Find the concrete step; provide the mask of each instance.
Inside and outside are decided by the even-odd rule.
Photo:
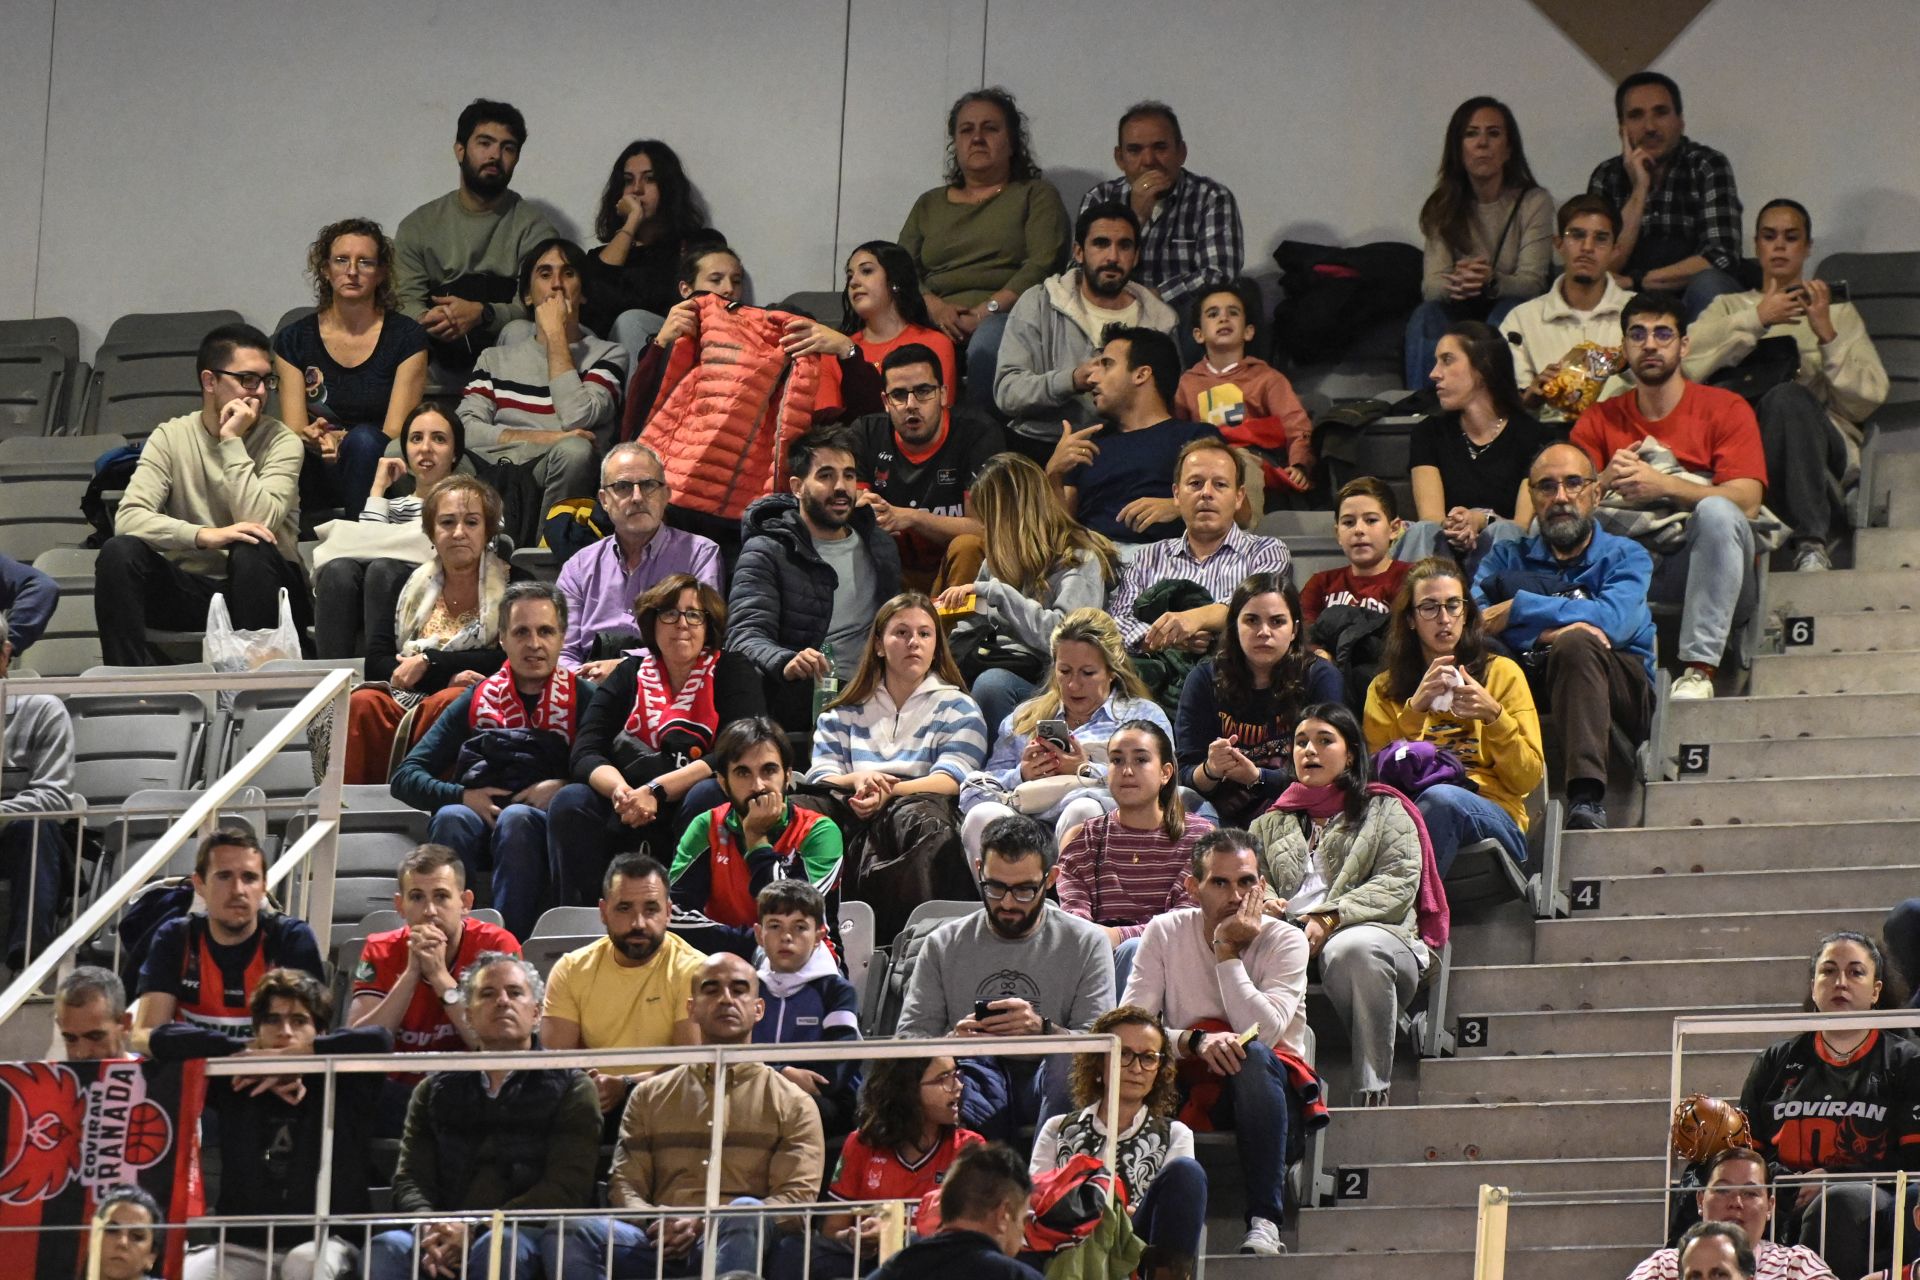
[[[1328,1136],[1328,1162],[1344,1166],[1431,1160],[1494,1161],[1656,1156],[1664,1150],[1670,1122],[1664,1087],[1657,1098],[1542,1104],[1460,1105],[1334,1109]]]
[[[1798,823],[1748,823],[1735,826],[1698,827],[1671,825],[1564,834],[1563,867],[1569,880],[1612,875],[1713,872],[1761,869],[1829,870],[1837,865],[1852,868],[1909,864],[1920,846],[1920,821],[1880,819]]]
[[[1438,1161],[1373,1165],[1368,1171],[1365,1199],[1344,1199],[1338,1206],[1454,1206],[1475,1203],[1480,1185],[1495,1185],[1529,1193],[1629,1191],[1656,1191],[1664,1175],[1664,1162],[1656,1155],[1588,1160]]]
[[[1606,1051],[1590,1054],[1496,1055],[1432,1059],[1421,1063],[1420,1097],[1422,1105],[1481,1102],[1537,1102],[1592,1101],[1657,1094],[1669,1088],[1672,1053],[1664,1051]],[[1745,1049],[1689,1049],[1683,1062],[1682,1093],[1701,1092],[1716,1096],[1737,1096],[1755,1057]]]
[[[1815,940],[1835,930],[1850,929],[1876,937],[1888,909],[1884,905],[1863,908],[1767,913],[1746,906],[1743,899],[1702,894],[1691,902],[1694,907],[1711,906],[1716,902],[1741,903],[1740,914],[1727,913],[1619,918],[1581,912],[1572,918],[1542,922],[1536,942],[1536,961],[1544,963],[1589,962],[1593,960],[1668,960],[1755,957],[1777,954],[1785,940],[1803,940],[1810,954]],[[1903,887],[1895,892],[1908,893],[1920,883],[1911,873],[1903,873]],[[1810,888],[1821,877],[1807,877],[1802,873],[1767,873],[1793,877]],[[1684,891],[1696,877],[1672,878],[1675,890]]]
[[[1470,1280],[1474,1275],[1474,1250],[1401,1250],[1385,1244],[1375,1253],[1291,1253],[1283,1263],[1271,1258],[1209,1253],[1205,1264],[1208,1280],[1270,1280],[1283,1270],[1320,1280],[1378,1280],[1385,1273],[1416,1275],[1422,1280]],[[1508,1274],[1534,1276],[1549,1275],[1556,1280],[1620,1280],[1652,1250],[1652,1246],[1601,1245],[1509,1250],[1507,1256]],[[1214,1232],[1209,1248],[1233,1250],[1239,1239],[1225,1240],[1220,1232]]]
[[[1920,693],[1862,694],[1812,696],[1736,697],[1671,703],[1670,710],[1675,744],[1770,738],[1778,739],[1832,735],[1842,730],[1863,735],[1890,736],[1920,733]]]
[[[1914,737],[1907,735],[1851,737],[1815,736],[1711,742],[1704,773],[1682,775],[1680,781],[1701,781],[1830,776],[1871,770],[1881,762],[1898,759],[1917,750]]]
[[[1920,607],[1920,574],[1896,569],[1771,574],[1768,579],[1766,604],[1769,611],[1786,617],[1830,614],[1866,610],[1881,612]]]
[[[1920,568],[1920,529],[1859,529],[1854,535],[1854,565],[1857,570],[1892,570]]]
[[[1478,1209],[1471,1205],[1430,1206],[1413,1215],[1398,1207],[1342,1206],[1299,1215],[1298,1242],[1302,1252],[1322,1253],[1356,1252],[1377,1253],[1390,1243],[1442,1250],[1474,1247]],[[1657,1243],[1663,1224],[1663,1204],[1659,1198],[1640,1196],[1633,1200],[1574,1203],[1544,1201],[1512,1203],[1508,1217],[1508,1247],[1547,1246],[1579,1240],[1645,1240]]]
[[[1889,497],[1887,526],[1896,529],[1909,529],[1920,528],[1920,491],[1897,489]]]
[[[1759,918],[1770,914],[1871,907],[1896,902],[1920,886],[1920,849],[1915,849],[1913,861],[1902,865],[1858,868],[1836,861],[1833,873],[1811,878],[1802,870],[1763,870],[1601,877],[1594,909],[1576,911],[1576,917],[1604,916],[1613,918],[1622,937],[1642,921],[1628,917],[1687,916],[1698,918],[1707,913]]]
[[[1752,696],[1904,692],[1920,691],[1920,651],[1910,649],[1890,652],[1823,654],[1784,653],[1756,657],[1752,668],[1750,690]]]
[[[1920,777],[1912,773],[1882,773],[1866,775],[1767,780],[1652,783],[1645,788],[1644,826],[1680,826],[1767,823],[1842,814],[1854,819],[1920,819]],[[1883,768],[1913,768],[1915,761],[1911,758],[1881,762]],[[1914,741],[1915,754],[1920,756],[1920,740]]]
[[[1495,1014],[1525,1010],[1646,1007],[1649,994],[1710,993],[1716,999],[1731,1003],[1764,1003],[1791,998],[1807,988],[1807,960],[1803,954],[1756,958],[1539,964],[1520,967],[1454,967],[1451,979],[1449,1006],[1460,1014]],[[1782,940],[1782,946],[1798,952],[1801,939]]]
[[[1457,1056],[1464,1061],[1510,1053],[1523,1055],[1595,1053],[1630,1050],[1655,1050],[1670,1046],[1673,1020],[1681,1015],[1740,1014],[1755,1016],[1797,1012],[1798,1004],[1783,1003],[1739,1006],[1675,1006],[1634,1009],[1512,1012],[1482,1017],[1476,1034],[1479,1044],[1470,1044],[1455,1022]],[[1744,1036],[1715,1037],[1714,1045],[1756,1052],[1780,1036],[1757,1033]],[[1670,998],[1683,1001],[1689,993],[1676,990]],[[1431,1060],[1422,1063],[1423,1070],[1432,1065]]]
[[[1815,617],[1810,637],[1798,632],[1793,638],[1796,642],[1785,649],[1787,653],[1832,653],[1920,649],[1920,609],[1891,612],[1847,612]]]

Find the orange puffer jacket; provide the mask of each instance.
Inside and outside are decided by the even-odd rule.
[[[752,501],[775,490],[789,441],[811,427],[822,390],[819,355],[787,360],[779,344],[785,325],[796,317],[788,313],[734,304],[712,294],[698,297],[700,327],[697,338],[674,343],[641,438],[662,457],[669,491],[678,507],[737,521]]]

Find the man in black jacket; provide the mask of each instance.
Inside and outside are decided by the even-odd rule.
[[[187,1256],[184,1275],[191,1280],[267,1280],[287,1264],[316,1276],[348,1275],[358,1260],[357,1251],[344,1239],[328,1237],[317,1259],[315,1241],[300,1219],[314,1214],[324,1132],[323,1090],[317,1076],[209,1077],[206,1104],[218,1115],[221,1171],[216,1213],[221,1216],[275,1216],[287,1218],[270,1235],[266,1226],[234,1226],[215,1244],[196,1249]],[[383,1054],[393,1051],[391,1032],[377,1027],[323,1034],[332,1014],[332,996],[325,986],[304,971],[281,968],[266,972],[248,996],[254,1034],[244,1041],[189,1023],[172,1023],[153,1030],[149,1052],[158,1061],[237,1056]],[[378,1074],[344,1074],[337,1077],[330,1210],[339,1215],[371,1212],[366,1152],[370,1149],[375,1105],[384,1077]]]
[[[413,1280],[416,1252],[420,1277],[452,1277],[485,1273],[490,1243],[487,1232],[468,1230],[475,1216],[492,1212],[586,1207],[591,1201],[601,1125],[597,1093],[587,1075],[574,1069],[506,1069],[481,1072],[439,1072],[417,1085],[409,1107],[393,1189],[393,1210],[408,1214],[459,1214],[385,1232],[372,1239],[367,1280]],[[513,1052],[531,1050],[544,992],[540,974],[519,956],[492,951],[477,958],[462,980],[468,1027],[484,1052]],[[506,1274],[537,1276],[540,1231],[514,1222],[503,1247],[502,1268]]]
[[[941,1231],[904,1249],[871,1274],[871,1280],[1039,1280],[1040,1273],[1016,1257],[1023,1245],[1031,1184],[1024,1160],[1009,1147],[995,1143],[965,1148],[948,1169],[940,1191]]]
[[[756,499],[743,518],[745,541],[731,581],[727,647],[744,655],[767,679],[767,707],[786,730],[812,730],[812,695],[817,680],[831,676],[844,685],[857,669],[877,608],[901,590],[901,558],[895,541],[879,524],[872,508],[857,503],[858,473],[854,441],[843,430],[833,429],[802,435],[788,449],[789,492]]]

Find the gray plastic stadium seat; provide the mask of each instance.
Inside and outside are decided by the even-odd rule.
[[[43,318],[0,321],[0,348],[40,346],[49,346],[58,350],[71,361],[79,358],[79,333],[77,325],[72,319],[64,317],[43,317]]]
[[[876,946],[874,935],[876,923],[872,906],[864,902],[848,900],[841,903],[837,934],[849,980],[863,1003],[867,995],[867,984]]]
[[[32,661],[43,674],[51,676],[74,676],[101,663],[101,646],[97,631],[92,580],[89,576],[84,591],[66,581],[59,581],[61,594],[45,632],[29,651]]]
[[[112,323],[103,339],[103,344],[139,344],[195,352],[205,335],[221,325],[244,323],[244,318],[237,310],[217,309],[201,311],[146,313],[129,313],[118,318]]]
[[[0,435],[41,438],[49,436],[65,424],[75,363],[53,346],[0,347]]]
[[[117,810],[103,813],[97,808],[91,813],[90,824],[99,828],[103,817],[110,819],[105,825],[103,838],[108,868],[116,874],[153,846],[174,820],[204,794],[199,790],[150,789],[133,793]],[[242,788],[218,814],[217,826],[240,826],[265,843],[268,837],[264,795],[255,788]],[[165,878],[192,874],[197,841],[187,841],[157,874]]]
[[[574,935],[551,934],[532,936],[522,942],[522,953],[526,960],[534,966],[544,979],[549,977],[556,962],[563,955],[590,945],[606,936],[604,929],[598,929],[595,933]]]
[[[1845,253],[1828,256],[1818,267],[1817,277],[1828,282],[1847,280],[1851,299],[1861,316],[1890,379],[1889,406],[1920,401],[1920,252],[1897,253]]]
[[[8,478],[34,479],[53,478],[77,479],[83,484],[92,478],[95,463],[100,456],[127,443],[121,436],[59,436],[44,438],[14,437],[0,441],[0,474]]]
[[[85,489],[85,480],[10,476],[0,466],[0,535],[6,542],[0,549],[17,559],[28,563],[53,547],[79,546],[92,530],[78,506]]]
[[[217,750],[212,757],[222,772],[234,767],[254,745],[261,741],[288,712],[306,696],[306,691],[295,689],[246,689],[236,693],[229,709],[223,714]],[[314,775],[305,733],[299,734],[252,778],[272,800],[305,798],[314,787]],[[334,731],[345,734],[347,727],[344,723],[334,726]]]
[[[193,352],[183,354],[104,346],[96,354],[96,363],[88,382],[84,409],[78,418],[77,431],[84,435],[119,434],[130,440],[145,439],[159,423],[198,410],[203,404]]]
[[[1290,547],[1296,538],[1319,538],[1331,540],[1335,537],[1335,517],[1332,511],[1275,510],[1267,512],[1257,524],[1254,531],[1260,535],[1276,537],[1288,542]]]
[[[95,809],[117,806],[136,793],[151,790],[178,790],[191,786],[199,777],[199,767],[209,719],[205,702],[192,692],[153,694],[91,694],[70,696],[65,703],[74,727],[75,749],[74,786]]]
[[[596,907],[582,906],[561,906],[548,909],[537,920],[529,938],[537,938],[549,936],[594,934],[604,932],[604,927]]]

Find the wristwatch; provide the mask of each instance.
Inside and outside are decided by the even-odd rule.
[[[479,328],[490,330],[494,327],[495,313],[493,303],[483,303],[482,315]]]
[[[652,794],[658,805],[663,806],[668,803],[669,799],[663,786],[656,780],[648,782],[645,786],[645,790]]]
[[[1204,1029],[1196,1028],[1189,1031],[1185,1041],[1185,1055],[1191,1057],[1197,1053],[1205,1035]]]
[[[443,1005],[449,1007],[455,1006],[461,1002],[461,991],[457,982],[441,994],[440,999]]]
[[[1001,310],[1001,306],[996,298],[989,298],[985,305],[985,310],[989,313],[997,313]]]

